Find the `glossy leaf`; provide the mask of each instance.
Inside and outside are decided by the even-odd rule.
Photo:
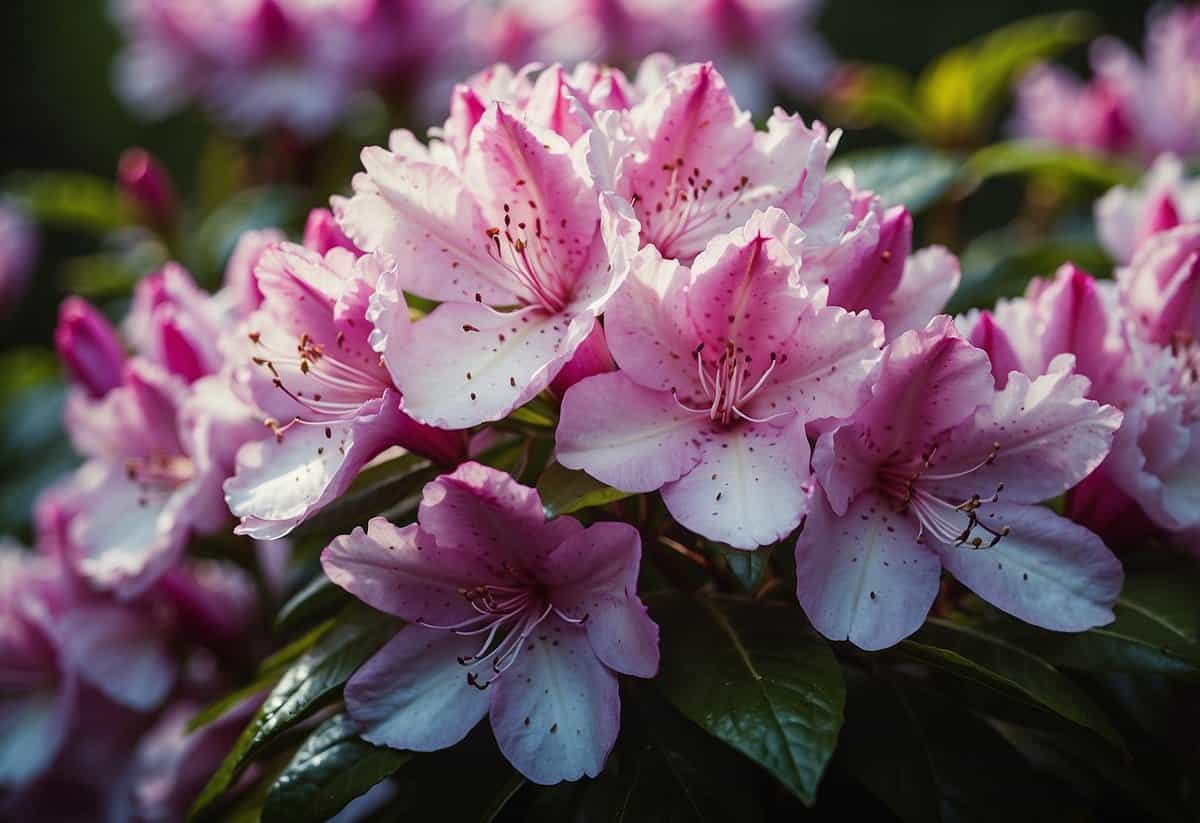
[[[285,632],[327,617],[334,613],[347,602],[347,596],[344,590],[336,586],[322,573],[317,573],[312,580],[283,604],[276,615],[275,624],[276,629]]]
[[[674,594],[650,597],[651,614],[660,624],[662,656],[659,682],[665,696],[689,718],[769,771],[802,800],[812,803],[821,777],[836,744],[844,703],[844,685],[841,671],[826,642],[810,628],[797,606],[785,602]]]
[[[958,677],[1044,710],[1095,732],[1116,746],[1123,746],[1121,736],[1104,713],[1085,692],[1052,665],[1020,645],[1014,644],[980,626],[968,625],[931,618],[917,634],[897,647],[900,653]]]
[[[978,151],[968,159],[965,169],[979,181],[998,176],[1017,174],[1049,174],[1062,177],[1099,188],[1105,188],[1133,181],[1138,173],[1118,159],[1058,147],[1038,142],[1018,140],[993,144]]]
[[[263,823],[318,823],[332,817],[350,802],[408,763],[415,756],[410,752],[375,746],[362,740],[357,726],[345,714],[338,714],[323,723],[301,746],[294,757],[272,785],[263,808]]]
[[[39,172],[16,176],[5,181],[5,189],[34,220],[64,228],[103,234],[131,224],[133,216],[123,200],[117,187],[111,180],[80,173],[58,172]]]
[[[567,469],[556,462],[550,462],[537,481],[537,488],[548,517],[570,514],[586,508],[604,505],[632,496],[630,494],[606,485],[593,478],[584,471]]]
[[[960,161],[950,155],[920,146],[910,145],[894,148],[864,151],[847,155],[841,158],[834,168],[848,168],[854,172],[856,187],[869,189],[879,194],[886,206],[905,205],[912,213],[920,212],[941,198],[955,181],[961,166]]]

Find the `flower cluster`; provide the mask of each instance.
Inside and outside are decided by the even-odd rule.
[[[600,774],[620,728],[620,676],[655,677],[660,633],[638,594],[644,531],[625,521],[549,517],[541,495],[489,463],[488,448],[527,436],[551,443],[559,468],[629,495],[661,494],[661,520],[734,553],[779,546],[795,556],[795,598],[819,633],[872,651],[894,645],[920,628],[938,596],[943,570],[992,606],[1045,629],[1076,633],[1111,621],[1124,570],[1102,538],[1121,528],[1150,528],[1175,540],[1200,526],[1200,239],[1193,184],[1167,158],[1141,190],[1114,190],[1099,205],[1100,232],[1124,264],[1114,284],[1100,284],[1071,266],[994,310],[952,318],[941,312],[960,281],[958,260],[942,246],[914,250],[912,215],[826,170],[841,134],[777,108],[759,129],[713,65],[654,57],[634,77],[596,64],[515,71],[499,64],[453,89],[449,118],[424,141],[404,129],[365,151],[350,194],[311,214],[300,244],[271,229],[244,234],[216,294],[206,293],[175,263],[141,282],[120,332],[80,298],[64,302],[55,339],[72,381],[66,427],[86,462],[38,503],[38,559],[25,561],[3,615],[0,722],[43,747],[31,762],[0,748],[0,780],[32,793],[46,777],[70,723],[119,717],[71,708],[91,691],[134,712],[131,735],[157,767],[140,775],[139,800],[178,810],[195,794],[207,759],[246,714],[184,734],[205,684],[181,688],[177,650],[245,630],[245,609],[216,605],[184,551],[197,537],[237,531],[276,553],[298,527],[345,496],[365,468],[407,450],[431,470],[414,521],[400,526],[382,517],[333,540],[320,556],[328,580],[404,625],[345,685],[345,709],[370,743],[422,752],[458,744],[486,714],[503,755],[529,780],[543,785]],[[538,434],[521,428],[531,402],[548,410]],[[291,6],[267,2],[258,25]],[[1063,515],[1042,503],[1066,496]]]
[[[1130,156],[1147,161],[1166,151],[1193,158],[1200,153],[1200,61],[1200,9],[1180,8],[1151,15],[1142,60],[1117,39],[1103,38],[1092,44],[1091,59],[1094,77],[1085,84],[1064,69],[1048,64],[1037,65],[1026,74],[1019,87],[1014,128],[1018,134],[1068,147]]]
[[[688,59],[713,58],[737,80],[738,90],[755,110],[765,109],[771,85],[801,96],[816,93],[827,78],[834,60],[811,26],[820,3],[813,0],[711,0],[701,4],[637,0],[596,3],[513,0],[497,3],[471,3],[455,0],[228,0],[200,7],[190,0],[118,0],[115,12],[129,43],[117,66],[117,89],[134,108],[153,117],[197,99],[235,130],[249,134],[279,127],[309,139],[329,131],[357,95],[373,91],[388,99],[426,104],[423,93],[443,80],[497,61],[520,65],[530,61],[599,59],[614,65],[627,65],[654,51],[668,51]]]

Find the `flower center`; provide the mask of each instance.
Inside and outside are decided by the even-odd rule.
[[[554,605],[544,587],[534,584],[521,584],[510,586],[488,584],[459,590],[477,614],[455,624],[438,626],[418,619],[417,624],[427,628],[452,631],[459,636],[483,636],[482,644],[474,654],[457,658],[460,665],[472,667],[491,660],[491,675],[483,678],[475,671],[467,672],[467,683],[481,690],[486,689],[516,662],[533,632],[551,613],[571,625],[580,625],[586,622],[588,615],[578,618],[573,617]]]
[[[274,385],[296,402],[328,420],[345,420],[355,416],[362,403],[380,396],[388,386],[388,382],[381,374],[368,371],[366,367],[354,363],[343,332],[338,332],[333,353],[306,333],[300,334],[294,353],[284,352],[267,357],[254,356],[252,362],[270,372]],[[286,385],[280,369],[300,373],[323,387],[325,392],[306,391]],[[257,345],[265,345],[259,332],[251,332],[248,338]]]
[[[944,473],[930,473],[936,447],[921,457],[913,460],[886,463],[878,470],[877,489],[895,503],[900,513],[911,513],[918,522],[918,541],[928,532],[941,543],[975,549],[991,548],[1010,533],[1009,526],[994,528],[979,518],[982,506],[998,502],[1003,483],[987,498],[975,493],[957,503],[948,502],[928,485],[963,478],[994,461],[1001,447],[998,442],[981,462],[963,471]]]
[[[741,408],[762,390],[780,360],[773,351],[769,356],[769,363],[751,386],[745,387],[753,375],[751,355],[739,357],[736,345],[730,340],[710,372],[704,361],[703,353],[704,343],[699,344],[695,350],[699,383],[702,394],[709,402],[708,408],[692,407],[680,400],[677,389],[672,388],[672,394],[678,406],[689,413],[706,414],[714,421],[724,426],[730,425],[736,418],[754,423],[764,423],[791,413],[785,411],[763,418],[754,418]]]
[[[729,189],[713,189],[714,181],[702,173],[701,169],[693,167],[689,175],[684,167],[684,160],[680,158],[673,163],[662,164],[663,186],[656,199],[644,197],[638,191],[632,194],[633,205],[638,206],[645,236],[667,257],[676,256],[676,247],[687,247],[693,235],[700,233],[711,234],[709,223],[720,217],[727,221],[732,220],[732,211],[744,197],[750,186],[750,180],[744,175]]]
[[[506,270],[527,294],[527,304],[541,306],[551,313],[557,313],[563,310],[569,301],[569,286],[556,273],[558,267],[551,252],[550,237],[543,229],[542,218],[534,213],[531,227],[527,219],[514,221],[510,205],[504,204],[503,227],[491,227],[486,230],[489,256]],[[536,211],[536,203],[530,199],[528,206]]]

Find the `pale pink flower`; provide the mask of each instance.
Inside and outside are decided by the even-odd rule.
[[[1122,418],[1118,411],[1085,398],[1089,381],[1070,372],[1070,359],[1057,359],[1047,374],[1034,379],[1012,372],[1004,389],[995,391],[987,355],[958,336],[950,319],[940,316],[924,330],[906,332],[885,349],[869,400],[854,416],[820,437],[812,458],[819,487],[813,488],[807,520],[796,547],[798,599],[815,627],[827,636],[873,650],[893,645],[920,627],[937,594],[942,567],[988,602],[1024,620],[1052,630],[1079,631],[1109,622],[1122,581],[1122,567],[1096,535],[1036,504],[1070,489],[1102,462]]]
[[[771,543],[795,529],[804,514],[803,486],[810,477],[806,422],[850,414],[866,396],[868,375],[883,343],[882,325],[865,313],[854,314],[826,304],[825,289],[814,292],[793,283],[802,265],[802,235],[777,208],[753,215],[744,227],[713,238],[689,269],[647,247],[636,258],[633,274],[614,300],[606,317],[607,340],[620,371],[589,378],[570,389],[564,397],[557,437],[557,460],[627,492],[661,491],[667,507],[679,523],[704,536],[748,549]]]
[[[323,255],[285,242],[262,253],[255,271],[257,285],[263,296],[262,307],[246,321],[229,353],[240,393],[267,416],[276,435],[245,444],[237,454],[237,473],[225,483],[226,501],[241,522],[236,531],[262,539],[279,538],[345,491],[361,469],[386,449],[399,445],[451,464],[466,453],[464,435],[441,431],[415,422],[402,409],[401,397],[370,343],[369,303],[381,275],[378,260],[337,246]],[[393,327],[407,323],[407,309],[401,296],[396,296],[398,308],[390,318]]]
[[[629,260],[637,249],[636,224],[627,206],[611,194],[599,194],[586,167],[587,135],[572,144],[557,133],[535,127],[500,103],[492,103],[472,129],[463,167],[459,169],[448,146],[434,139],[427,148],[406,131],[393,134],[391,151],[376,147],[363,150],[364,173],[354,178],[355,196],[334,203],[341,225],[358,246],[401,264],[376,293],[372,318],[378,330],[376,343],[412,417],[443,428],[462,428],[501,418],[545,389],[591,333],[599,315],[628,272]],[[402,309],[401,290],[443,303],[424,319],[409,325]]]
[[[25,216],[9,205],[0,200],[0,315],[5,314],[17,304],[26,292],[38,252],[38,242],[34,229]]]
[[[365,729],[364,738],[378,744],[419,751],[439,750],[458,743],[487,713],[501,751],[523,775],[539,784],[599,775],[617,736],[620,714],[618,673],[653,678],[659,663],[658,630],[635,593],[641,549],[638,531],[626,523],[600,522],[586,528],[569,516],[547,522],[538,493],[496,470],[471,462],[425,486],[417,523],[400,529],[381,517],[335,541],[322,554],[323,567],[334,582],[372,606],[410,622],[351,678],[344,693],[349,714]]]
[[[806,233],[808,248],[833,247],[839,242],[850,221],[850,193],[841,183],[824,180],[826,167],[839,138],[816,121],[810,129],[800,118],[777,109],[768,120],[766,132],[757,131],[748,112],[741,111],[721,76],[710,63],[686,65],[668,74],[662,86],[618,120],[606,120],[607,140],[620,147],[611,169],[596,168],[604,161],[593,152],[593,167],[599,180],[612,179],[616,193],[630,202],[640,223],[642,244],[654,245],[663,256],[688,263],[711,238],[742,226],[755,210],[779,207]]]
[[[1118,270],[1117,279],[1121,305],[1141,338],[1153,343],[1177,348],[1193,369],[1200,368],[1200,222],[1194,222],[1153,235],[1142,243],[1128,266]]]
[[[1158,157],[1136,188],[1116,186],[1097,201],[1095,208],[1096,225],[1101,242],[1112,257],[1120,264],[1128,264],[1141,244],[1151,235],[1171,229],[1182,223],[1200,221],[1200,180],[1187,180],[1182,162],[1175,155],[1165,154]]]

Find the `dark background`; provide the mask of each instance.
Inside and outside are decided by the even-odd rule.
[[[0,141],[0,189],[7,174],[19,170],[64,169],[111,177],[121,150],[139,144],[162,158],[185,194],[193,185],[196,162],[210,128],[202,116],[190,109],[157,123],[140,123],[114,96],[111,82],[113,57],[120,45],[119,33],[110,21],[105,0],[8,0],[0,4]],[[1070,3],[1057,0],[926,0],[828,0],[818,26],[841,59],[889,63],[915,73],[941,52],[1022,17],[1064,9],[1085,9],[1096,15],[1103,31],[1140,45],[1148,3],[1114,0]],[[47,344],[61,290],[56,283],[56,267],[64,257],[87,250],[85,241],[59,231],[43,235],[43,253],[28,300],[0,325],[0,347]],[[883,131],[846,134],[842,151],[895,140]],[[1079,47],[1064,59],[1080,69],[1086,64],[1086,50]]]

